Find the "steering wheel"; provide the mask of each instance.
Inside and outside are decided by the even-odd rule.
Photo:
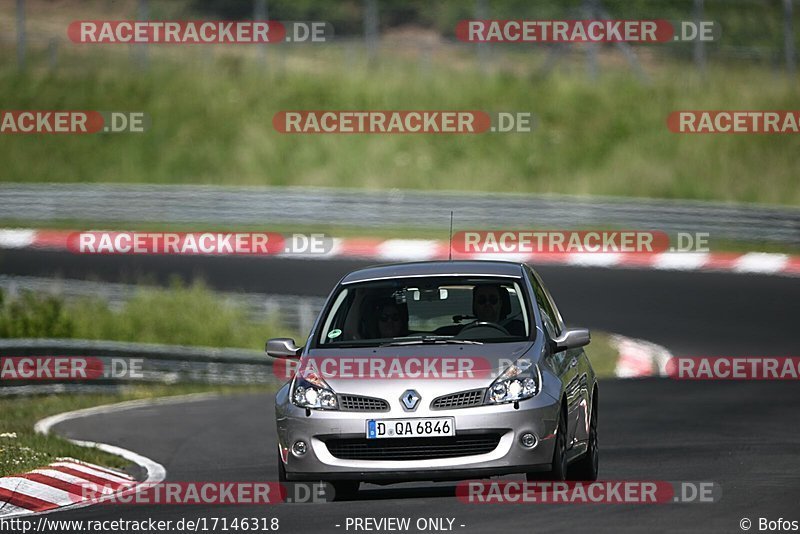
[[[463,329],[459,332],[456,338],[460,338],[464,333],[476,328],[489,328],[497,330],[508,336],[510,333],[501,325],[497,323],[485,321],[475,321],[475,322],[465,325]]]

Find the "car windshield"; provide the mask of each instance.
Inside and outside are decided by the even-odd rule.
[[[430,344],[470,344],[511,342],[527,339],[532,329],[519,279],[474,277],[432,277],[428,278],[408,278],[348,284],[334,296],[332,305],[321,323],[318,344],[328,348],[362,346]]]

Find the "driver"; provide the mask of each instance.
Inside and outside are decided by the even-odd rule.
[[[510,335],[517,336],[525,336],[525,326],[523,322],[517,319],[509,319],[508,316],[511,311],[511,304],[508,292],[505,288],[497,284],[478,284],[473,289],[473,314],[476,318],[476,322],[484,322],[493,323],[502,326]]]
[[[390,338],[407,336],[409,332],[409,327],[408,308],[403,304],[399,304],[393,299],[384,299],[376,305],[378,333],[380,338]]]
[[[500,293],[501,289],[498,285],[492,284],[480,284],[473,287],[473,312],[478,322],[484,322],[499,323],[504,317],[502,313],[503,309],[503,304]]]

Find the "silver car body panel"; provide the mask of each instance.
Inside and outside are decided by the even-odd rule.
[[[383,358],[416,356],[481,357],[501,371],[501,365],[523,357],[539,364],[542,378],[541,392],[533,398],[514,403],[451,409],[432,409],[431,402],[439,396],[488,387],[495,377],[447,379],[325,379],[336,393],[383,399],[389,403],[389,410],[364,412],[329,410],[308,410],[296,406],[290,401],[289,382],[276,394],[276,419],[279,451],[289,480],[338,479],[399,481],[417,479],[471,478],[498,474],[547,470],[552,460],[558,421],[563,406],[568,414],[568,458],[575,459],[586,450],[592,394],[596,387],[596,378],[583,348],[553,353],[535,298],[532,284],[542,282],[533,270],[513,262],[451,262],[425,262],[368,268],[346,275],[330,295],[302,353],[303,360],[341,356]],[[314,342],[322,320],[332,303],[333,296],[345,285],[377,280],[418,277],[452,276],[490,277],[501,279],[514,278],[526,289],[533,325],[531,339],[526,341],[477,345],[422,345],[358,348],[322,348]],[[367,420],[374,419],[444,418],[454,417],[456,436],[483,435],[499,436],[499,441],[492,450],[478,454],[428,459],[381,460],[377,459],[343,459],[332,454],[328,445],[333,440],[365,440]],[[411,388],[422,397],[413,411],[404,410],[400,396]],[[537,437],[537,445],[531,449],[520,444],[520,436],[528,431]],[[310,444],[305,454],[297,457],[289,450],[298,439]],[[563,320],[555,307],[558,322],[563,329]]]

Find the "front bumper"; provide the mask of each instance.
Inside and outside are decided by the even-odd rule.
[[[554,438],[560,402],[543,392],[534,398],[520,402],[518,410],[511,404],[444,410],[429,410],[422,407],[415,413],[407,413],[397,408],[387,412],[350,412],[313,410],[309,417],[304,409],[298,408],[289,402],[287,388],[283,388],[276,397],[276,415],[279,452],[284,463],[288,480],[354,480],[384,482],[411,480],[452,480],[489,477],[506,474],[549,470],[553,456]],[[334,456],[324,442],[333,438],[365,438],[367,419],[425,418],[429,417],[455,417],[456,436],[484,434],[499,434],[499,442],[493,450],[481,454],[427,459],[383,460],[377,459],[346,459]],[[526,448],[520,442],[520,435],[532,432],[538,439],[534,448]],[[291,446],[300,439],[309,445],[305,455],[297,456],[291,452]]]

